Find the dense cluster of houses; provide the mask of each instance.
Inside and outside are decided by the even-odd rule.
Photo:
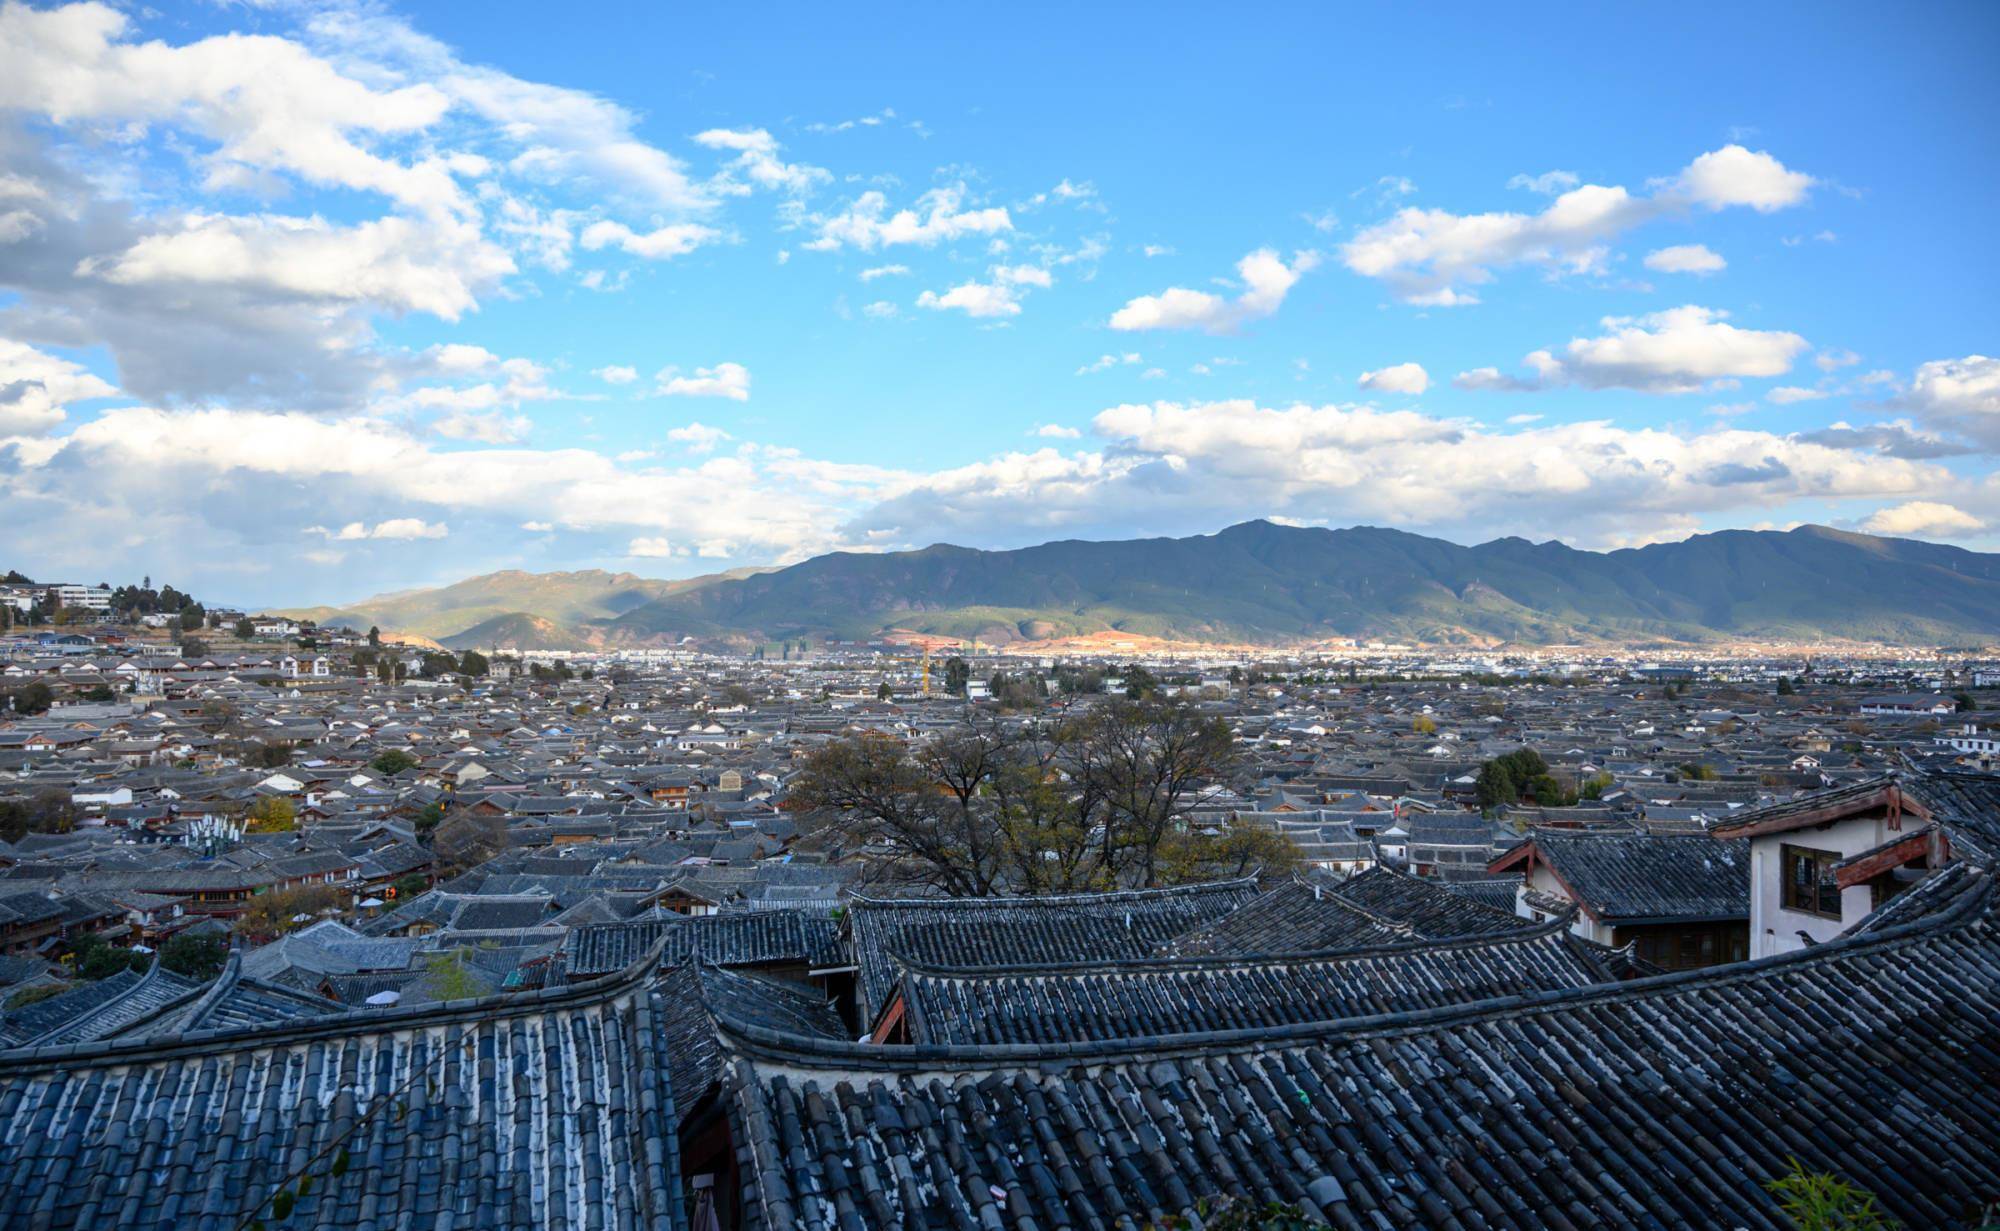
[[[1203,884],[1040,898],[950,899],[908,889],[788,802],[799,768],[828,741],[862,731],[917,741],[964,723],[968,700],[929,694],[916,666],[860,653],[775,662],[712,659],[437,678],[383,682],[346,648],[199,655],[110,647],[87,636],[79,654],[20,637],[0,666],[0,693],[39,679],[56,695],[44,713],[0,712],[0,791],[21,829],[0,845],[0,1226],[150,1226],[195,1217],[226,1225],[717,1227],[1143,1227],[1220,1197],[1277,1202],[1340,1227],[1785,1226],[1766,1185],[1793,1162],[1858,1184],[1907,1225],[1973,1225],[2000,1196],[2000,780],[1979,753],[1950,745],[1956,699],[1906,676],[1777,688],[1740,664],[1689,689],[1618,669],[1560,683],[1154,668],[1233,732],[1239,756],[1184,818],[1189,827],[1261,826],[1293,839],[1298,867]],[[215,939],[220,969],[188,974],[156,959],[88,977],[76,959],[98,943],[165,955],[180,937]],[[1538,753],[1561,798],[1480,801],[1482,765],[1525,748]],[[1102,701],[1056,690],[1045,708],[999,716],[1028,723]]]

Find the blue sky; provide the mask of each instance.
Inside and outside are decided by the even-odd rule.
[[[252,604],[337,600],[499,568],[613,568],[666,577],[842,550],[1207,532],[1254,515],[1324,525],[1391,524],[1468,543],[1509,533],[1603,549],[1718,529],[1815,523],[2000,548],[2000,262],[1990,235],[2000,11],[1989,5],[1674,6],[1669,10],[1261,7],[1016,7],[995,15],[922,9],[674,12],[659,6],[277,4],[115,9],[91,4],[0,7],[0,519],[13,528],[6,565],[50,577],[162,579]]]

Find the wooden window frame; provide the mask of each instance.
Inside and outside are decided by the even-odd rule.
[[[1833,867],[1842,857],[1836,852],[1784,843],[1781,847],[1781,904],[1785,910],[1837,920],[1843,918],[1840,887],[1834,882]],[[1813,882],[1809,887],[1800,885],[1797,870],[1800,863],[1811,864],[1816,870]],[[1826,909],[1829,890],[1831,894],[1831,909]]]

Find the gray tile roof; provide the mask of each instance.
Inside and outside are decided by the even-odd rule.
[[[748,1023],[725,1021],[724,1039],[734,1056],[731,1096],[751,1228],[1142,1226],[1211,1193],[1294,1203],[1336,1228],[1736,1227],[1775,1231],[1789,1225],[1764,1186],[1797,1160],[1812,1172],[1833,1172],[1877,1196],[1885,1212],[1909,1227],[1971,1226],[2000,1189],[2000,938],[1991,873],[1975,873],[1951,902],[1907,925],[1747,964],[1346,1021],[1097,1043],[886,1048],[801,1040]]]

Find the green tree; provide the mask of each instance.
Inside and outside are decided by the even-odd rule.
[[[235,636],[240,639],[248,640],[255,636],[255,626],[253,621],[246,617],[237,621],[234,630]]]
[[[148,955],[109,944],[97,935],[88,933],[76,938],[70,945],[70,957],[78,973],[86,979],[99,980],[126,970],[143,970],[151,963]]]
[[[1548,766],[1541,756],[1531,749],[1523,748],[1492,759],[1483,764],[1475,786],[1476,796],[1481,807],[1487,809],[1506,806],[1518,802],[1523,795],[1534,794],[1538,800],[1548,791],[1542,780],[1546,779],[1559,792],[1560,786],[1549,773]]]
[[[888,681],[884,679],[878,683],[876,691],[876,699],[883,701],[892,700],[893,691]]]
[[[370,767],[383,776],[394,776],[420,764],[418,758],[406,750],[391,747],[379,753],[369,762]]]
[[[381,646],[381,633],[378,626],[371,626],[367,632],[367,641],[370,648],[379,650]]]
[[[1158,678],[1148,669],[1142,665],[1132,664],[1123,673],[1124,692],[1127,699],[1133,701],[1140,701],[1153,696],[1158,692],[1160,685]]]
[[[1797,689],[1790,679],[1780,675],[1776,687],[1776,695],[1783,696],[1789,696],[1796,695]]]
[[[415,835],[420,843],[428,843],[437,828],[443,821],[445,813],[442,805],[434,801],[425,805],[413,819],[413,828]]]
[[[53,704],[54,698],[53,690],[46,682],[35,680],[11,692],[10,697],[13,710],[20,715],[39,715],[47,712]]]
[[[426,958],[427,981],[432,995],[439,1001],[464,1000],[480,995],[483,989],[469,970],[462,950],[454,949],[447,952],[433,953]]]
[[[457,668],[460,674],[470,677],[483,677],[489,674],[490,668],[489,660],[483,655],[473,650],[466,650],[460,655]]]
[[[1979,707],[1973,696],[1969,693],[1961,691],[1955,694],[1954,699],[1956,712],[1964,713],[1977,711]]]
[[[393,886],[395,896],[400,900],[406,900],[423,894],[430,887],[427,879],[422,873],[410,873],[398,879]]]
[[[968,665],[962,658],[955,656],[946,661],[944,675],[944,686],[947,694],[957,696],[965,696],[970,678],[970,670]]]
[[[227,944],[218,936],[183,933],[168,939],[160,948],[160,962],[165,969],[189,978],[208,979],[219,973],[227,957]]]
[[[193,632],[201,630],[206,624],[206,613],[200,604],[190,604],[179,612],[178,622],[182,632]]]

